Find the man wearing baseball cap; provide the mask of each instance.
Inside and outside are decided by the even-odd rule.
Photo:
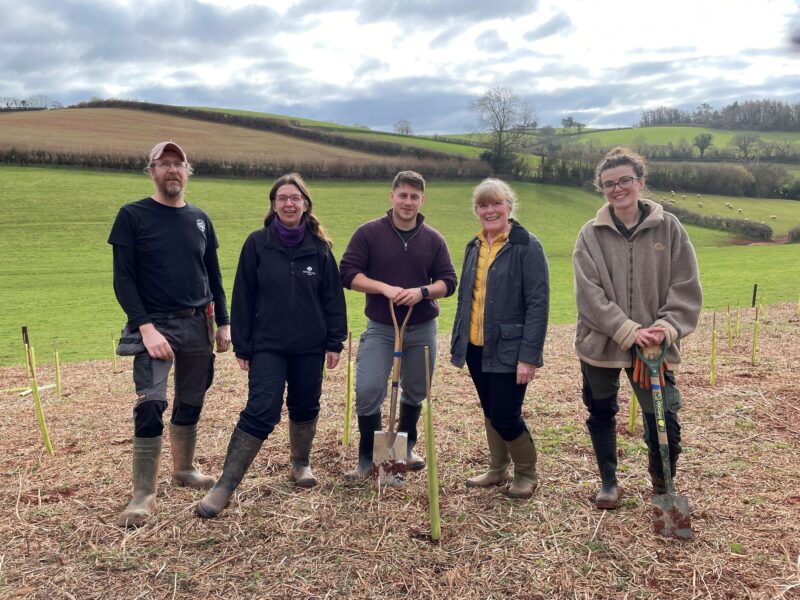
[[[134,496],[118,519],[118,526],[142,526],[153,514],[162,441],[163,413],[167,406],[167,378],[174,362],[175,368],[174,398],[169,428],[173,467],[172,480],[174,484],[208,490],[216,481],[198,470],[193,463],[198,424],[206,392],[213,380],[214,366],[213,342],[216,337],[217,351],[226,351],[230,343],[229,319],[217,254],[218,244],[210,218],[203,210],[185,202],[184,192],[192,170],[185,153],[175,142],[161,142],[150,151],[146,169],[156,189],[151,196],[123,206],[118,213],[107,243],[113,246],[114,291],[127,319],[117,351],[118,355],[134,355],[133,376],[137,396],[134,405],[133,472]]]

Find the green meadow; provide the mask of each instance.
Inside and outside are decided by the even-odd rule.
[[[783,141],[800,142],[800,132],[764,131],[743,131],[725,130],[696,126],[658,126],[654,127],[630,128],[610,130],[600,130],[581,134],[572,138],[584,142],[592,141],[601,145],[634,145],[639,139],[646,143],[664,145],[670,142],[676,143],[683,139],[691,144],[694,137],[702,133],[707,133],[713,136],[712,144],[717,147],[723,147],[728,145],[734,137],[740,134],[748,134],[756,136],[765,141]]]
[[[112,288],[111,247],[105,242],[119,206],[149,195],[152,188],[146,175],[25,167],[0,167],[0,209],[3,215],[0,230],[0,366],[23,362],[20,325],[27,325],[40,362],[49,362],[53,338],[57,339],[63,360],[110,358],[113,338],[124,324],[124,315],[116,302]],[[800,288],[797,245],[736,246],[725,233],[688,226],[699,258],[707,310],[724,308],[726,304],[748,306],[753,284],[758,283],[767,303],[797,301]],[[522,200],[516,217],[539,237],[548,256],[551,273],[551,322],[564,324],[574,319],[571,254],[578,231],[601,204],[601,196],[574,188],[519,183],[514,186]],[[249,232],[260,227],[265,211],[269,181],[210,179],[196,178],[190,182],[186,198],[211,214],[220,242],[220,261],[229,295],[241,244]],[[388,208],[389,182],[342,182],[310,181],[315,211],[334,240],[334,252],[338,259],[357,225],[381,215]],[[459,271],[465,244],[478,228],[470,207],[470,194],[475,182],[432,182],[429,186],[423,211],[429,224],[440,230],[447,240]],[[351,329],[358,333],[364,326],[362,295],[347,292]],[[770,211],[786,210],[787,219],[800,220],[800,202],[770,201]],[[450,330],[455,309],[454,298],[442,300],[441,334]],[[720,211],[726,210],[723,200],[738,205],[740,198],[719,199]]]

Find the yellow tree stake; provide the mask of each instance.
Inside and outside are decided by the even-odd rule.
[[[61,372],[60,367],[59,354],[57,348],[56,341],[54,338],[53,343],[54,360],[55,374],[55,393],[57,398],[61,400]]]
[[[709,386],[715,386],[716,380],[716,363],[717,343],[716,320],[716,313],[713,314],[711,341],[711,361],[709,377]],[[730,328],[730,318],[727,322]]]
[[[41,433],[45,448],[49,454],[53,455],[54,453],[49,435],[39,394],[36,378],[35,355],[33,349],[29,343],[27,333],[27,328],[23,326],[23,336],[26,342],[25,346],[27,363],[31,374],[29,381],[33,396],[36,414]]]
[[[636,424],[638,413],[638,398],[633,390],[631,393],[629,404],[629,409],[628,424],[627,429],[629,434],[633,434],[635,432]]]
[[[115,336],[112,332],[111,339],[112,343],[111,347],[112,365],[112,373],[118,373],[117,357],[116,352],[116,348],[117,344],[116,341]]]
[[[754,366],[756,365],[757,346],[757,340],[759,325],[759,306],[756,306],[755,319],[753,333],[753,338],[751,358],[751,365]]]
[[[352,356],[352,333],[348,331],[348,358],[346,384],[346,400],[343,433],[342,442],[344,446],[350,446],[350,439],[353,403],[353,378],[354,362]]]
[[[423,402],[424,430],[425,434],[426,455],[429,496],[429,512],[431,527],[431,537],[434,542],[440,540],[441,534],[439,499],[439,487],[432,410],[432,405],[430,401],[430,377],[429,346],[424,348],[426,376],[426,398]]]
[[[730,305],[728,303],[726,310],[727,334],[728,346],[729,350],[732,346],[733,340],[732,321],[730,309]]]
[[[799,296],[798,300],[796,312],[797,317],[800,318],[800,298]]]

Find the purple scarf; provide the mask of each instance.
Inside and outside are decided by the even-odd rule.
[[[304,237],[306,226],[305,218],[303,218],[300,224],[294,228],[288,228],[283,225],[278,217],[276,216],[273,222],[273,226],[282,244],[286,247],[295,247],[301,244]]]

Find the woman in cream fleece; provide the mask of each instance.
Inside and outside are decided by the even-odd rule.
[[[607,201],[580,232],[573,255],[577,317],[575,349],[580,359],[583,384],[583,400],[589,412],[587,423],[602,481],[594,504],[601,509],[615,508],[621,496],[617,481],[616,419],[620,369],[624,368],[643,409],[650,472],[654,494],[665,493],[651,394],[633,382],[632,371],[635,348],[661,344],[666,339],[667,347],[664,396],[672,475],[680,452],[681,430],[677,414],[682,403],[672,368],[680,362],[680,340],[695,329],[703,302],[697,261],[686,231],[675,216],[664,211],[661,205],[640,197],[645,188],[646,165],[641,157],[623,148],[615,148],[601,161],[596,170],[596,183]]]

